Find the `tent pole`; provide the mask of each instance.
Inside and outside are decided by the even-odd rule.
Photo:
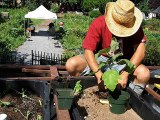
[[[24,20],[24,37],[25,35],[25,18]]]

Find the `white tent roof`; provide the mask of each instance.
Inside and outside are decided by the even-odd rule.
[[[34,11],[28,12],[25,16],[25,18],[29,18],[40,19],[57,19],[57,15],[54,13],[53,13],[45,8],[42,4],[41,6],[40,6],[36,9]]]

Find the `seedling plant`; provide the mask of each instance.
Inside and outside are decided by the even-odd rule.
[[[129,74],[133,73],[133,72],[135,68],[134,64],[133,64],[127,59],[120,59],[118,58],[124,54],[120,51],[119,52],[120,47],[119,49],[119,44],[117,40],[115,39],[117,38],[113,38],[111,44],[110,48],[105,49],[101,50],[96,54],[96,58],[97,58],[103,53],[107,54],[108,58],[109,59],[105,62],[100,62],[99,67],[98,71],[99,70],[101,70],[103,72],[102,79],[104,82],[104,84],[107,88],[108,89],[113,92],[116,88],[118,83],[118,80],[121,80],[121,76],[120,75],[122,71],[120,71],[117,69],[113,69],[113,66],[118,65],[125,65],[125,68],[124,68],[126,72],[131,73]]]

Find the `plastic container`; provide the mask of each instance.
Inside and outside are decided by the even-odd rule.
[[[128,105],[130,97],[130,94],[129,93],[125,91],[121,91],[121,95],[116,99],[115,99],[111,96],[108,97],[109,103],[109,108],[112,113],[119,114],[125,113],[127,105]]]
[[[57,93],[58,107],[61,111],[61,109],[70,109],[73,102],[74,94],[72,89],[68,88],[58,88],[56,89]]]

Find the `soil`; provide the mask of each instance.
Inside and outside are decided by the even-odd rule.
[[[7,91],[3,91],[4,95],[2,95],[0,101],[6,102],[10,102],[12,104],[8,106],[1,105],[0,108],[0,113],[4,113],[8,115],[7,120],[37,120],[37,116],[41,117],[43,116],[42,111],[43,111],[41,103],[43,102],[41,97],[31,93],[31,91],[24,89],[26,90],[21,91],[13,90],[14,89]],[[23,94],[21,93],[25,91],[25,94]],[[28,117],[27,115],[28,113]],[[22,96],[23,95],[25,96]]]
[[[80,113],[81,116],[86,120],[142,120],[136,113],[134,110],[129,107],[128,106],[128,110],[123,114],[114,114],[110,112],[109,108],[109,104],[103,104],[99,102],[99,98],[97,94],[96,94],[98,90],[98,88],[97,86],[93,86],[93,87],[88,88],[84,90],[83,94],[79,99],[78,97],[77,103],[78,109]]]

